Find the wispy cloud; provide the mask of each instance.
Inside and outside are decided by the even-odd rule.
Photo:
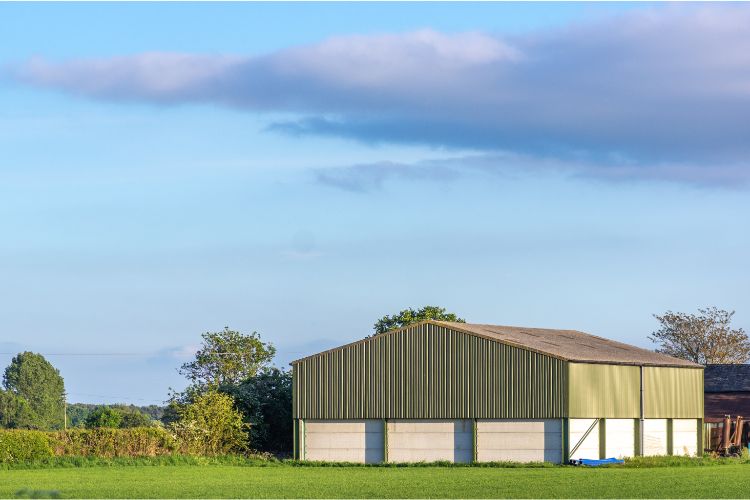
[[[388,179],[419,180],[450,180],[461,176],[461,171],[458,167],[462,162],[456,159],[439,160],[425,161],[414,163],[403,163],[386,161],[382,162],[358,164],[344,167],[322,168],[315,171],[316,180],[320,183],[344,190],[355,192],[369,192],[381,189]],[[466,163],[472,163],[471,159]]]
[[[389,182],[415,181],[451,182],[457,179],[474,176],[489,176],[493,178],[507,179],[543,173],[553,173],[573,179],[585,179],[609,182],[640,182],[651,181],[680,183],[699,187],[706,186],[726,188],[744,188],[750,185],[750,169],[747,164],[709,165],[666,163],[641,164],[611,158],[607,161],[561,159],[505,152],[500,152],[425,160],[411,163],[379,162],[317,169],[314,174],[317,181],[321,184],[351,192],[366,193],[380,190]]]
[[[151,102],[157,104],[214,103],[250,111],[290,112],[296,117],[273,124],[271,129],[296,134],[326,134],[372,141],[406,142],[565,159],[585,157],[599,177],[688,178],[695,182],[722,183],[747,178],[745,160],[750,150],[750,6],[744,5],[669,5],[530,35],[504,38],[484,33],[445,34],[430,30],[401,34],[343,36],[259,56],[239,56],[156,53],[109,58],[55,62],[37,58],[10,70],[17,81],[99,99]],[[377,185],[382,172],[403,172],[400,167],[384,165],[371,171],[369,184]],[[358,185],[341,178],[328,181],[356,189]],[[617,168],[610,167],[613,156],[624,159]]]

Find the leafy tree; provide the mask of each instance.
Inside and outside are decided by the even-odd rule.
[[[242,414],[234,408],[234,399],[229,395],[211,390],[200,395],[191,403],[178,406],[179,420],[171,424],[171,428],[186,447],[185,451],[192,454],[209,455],[218,455],[246,451],[248,444],[248,438],[243,421]]]
[[[748,336],[742,328],[733,329],[730,324],[734,311],[729,312],[712,307],[697,310],[699,314],[676,313],[671,311],[653,316],[661,323],[661,327],[650,335],[649,339],[660,345],[657,352],[703,364],[742,364],[750,360],[750,343]]]
[[[119,410],[122,417],[119,427],[123,428],[144,427],[153,427],[154,421],[147,415],[138,410],[126,409],[124,410]]]
[[[22,397],[10,391],[0,390],[0,427],[5,428],[14,428],[21,429],[34,427],[34,415],[28,402]]]
[[[117,409],[106,406],[99,406],[88,415],[85,420],[85,427],[90,428],[119,428],[123,418],[123,413]]]
[[[242,380],[255,375],[273,359],[276,351],[272,344],[262,342],[258,333],[245,334],[225,328],[219,332],[207,332],[202,335],[203,340],[202,345],[196,354],[195,360],[182,365],[180,373],[188,378],[193,386],[201,391],[227,384],[237,384]]]
[[[236,385],[222,386],[220,390],[233,396],[238,410],[242,412],[245,422],[250,425],[250,441],[254,449],[262,451],[281,452],[292,450],[292,377],[290,372],[283,371],[276,368],[272,368],[247,379]]]
[[[67,419],[69,427],[84,427],[86,417],[99,405],[94,405],[78,403],[67,404]]]
[[[5,388],[28,402],[33,418],[29,427],[43,429],[53,429],[62,428],[64,421],[64,397],[65,391],[63,379],[60,374],[42,355],[29,352],[24,352],[15,356],[5,371],[3,380]]]
[[[376,334],[383,333],[393,329],[403,328],[411,324],[416,323],[430,319],[435,320],[466,323],[464,319],[458,317],[453,313],[446,313],[446,309],[435,306],[425,306],[417,310],[411,308],[403,310],[392,316],[387,315],[377,321],[374,326],[374,330]]]

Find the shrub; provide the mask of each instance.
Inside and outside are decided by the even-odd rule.
[[[53,456],[53,451],[48,434],[40,431],[20,430],[5,430],[0,432],[0,463],[16,463],[47,458]]]
[[[220,455],[247,451],[248,438],[241,413],[234,409],[234,401],[231,396],[213,391],[195,397],[193,402],[178,407],[179,420],[170,425],[180,444],[182,453],[204,455]]]
[[[123,418],[122,412],[107,406],[100,406],[91,412],[85,419],[85,427],[92,429],[95,428],[119,428]]]
[[[113,429],[109,428],[85,429],[74,429],[53,433],[54,438],[52,444],[55,455],[61,456],[133,457],[140,456],[154,456],[175,453],[180,448],[174,436],[164,429],[154,427],[144,428]]]
[[[40,461],[55,456],[83,457],[92,456],[108,458],[113,457],[151,457],[175,454],[180,448],[174,436],[164,428],[150,427],[146,428],[114,429],[109,428],[89,429],[70,429],[66,431],[49,432],[30,430],[0,430],[0,463],[7,464],[32,461]]]
[[[147,415],[137,410],[121,410],[122,418],[120,425],[121,428],[149,427],[154,425],[153,420]]]

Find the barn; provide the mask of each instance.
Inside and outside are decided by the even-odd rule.
[[[426,321],[296,360],[292,364],[295,457],[302,460],[380,462],[450,461],[454,462],[527,461],[566,462],[570,459],[617,457],[640,455],[693,455],[702,450],[703,366],[579,331]]]

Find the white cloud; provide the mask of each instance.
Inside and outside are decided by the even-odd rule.
[[[53,62],[37,58],[11,71],[18,81],[100,99],[145,101],[157,104],[212,103],[253,111],[287,112],[306,117],[273,124],[270,129],[298,134],[330,134],[368,141],[396,141],[547,157],[605,165],[614,157],[624,158],[627,168],[608,168],[599,175],[684,178],[687,164],[695,169],[690,178],[723,179],[725,175],[745,176],[744,160],[750,152],[750,6],[740,5],[666,5],[561,29],[508,38],[481,33],[447,34],[429,30],[400,34],[342,36],[261,56],[242,56],[150,53],[112,58]],[[720,168],[718,175],[707,170]]]

